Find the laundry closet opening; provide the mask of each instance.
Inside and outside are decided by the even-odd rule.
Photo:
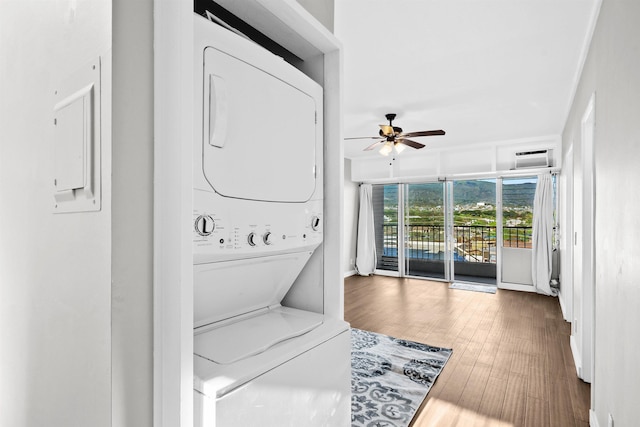
[[[342,320],[341,281],[332,279],[327,268],[339,269],[339,260],[326,255],[339,230],[332,218],[335,208],[331,197],[334,181],[325,178],[326,167],[331,167],[335,152],[326,142],[334,127],[325,124],[325,112],[332,123],[334,94],[323,87],[317,68],[308,74],[254,40],[219,16],[218,7],[193,15],[194,40],[193,71],[194,90],[193,187],[191,228],[193,263],[193,344],[194,426],[233,425],[345,425],[349,420],[350,388],[350,326]],[[278,24],[281,10],[270,3],[245,14],[255,28],[270,20]],[[223,2],[230,12],[244,13],[245,3]],[[297,44],[296,55],[308,54],[307,45]],[[275,32],[280,43],[288,42],[279,31]],[[314,56],[306,67],[322,63]],[[273,14],[262,13],[262,8],[273,7]]]

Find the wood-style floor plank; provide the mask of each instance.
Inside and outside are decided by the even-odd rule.
[[[549,390],[554,392],[554,398],[549,398],[550,423],[549,425],[553,427],[562,427],[575,425],[576,422],[572,406],[568,384],[568,380],[564,378],[558,379],[550,379],[549,384]]]
[[[438,346],[452,348],[453,354],[412,422],[413,427],[454,426],[516,427],[545,426],[588,426],[591,387],[578,379],[569,346],[570,325],[563,320],[557,299],[530,293],[500,290],[495,294],[448,289],[448,283],[377,276],[364,277],[354,276],[345,280],[345,318],[353,327]]]
[[[528,378],[525,376],[514,374],[509,376],[508,380],[506,393],[501,418],[514,426],[522,426],[524,423],[524,418],[526,410],[527,397],[526,390],[527,390]]]
[[[526,401],[525,422],[525,427],[550,427],[550,420],[549,403],[546,401],[528,396]]]
[[[488,418],[496,420],[500,418],[506,394],[507,386],[507,380],[502,379],[490,376],[487,382],[480,405],[479,412],[485,414]]]

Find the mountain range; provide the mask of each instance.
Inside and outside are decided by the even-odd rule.
[[[471,180],[467,181],[453,181],[454,205],[465,205],[482,203],[492,205],[496,205],[496,182],[479,180]],[[407,199],[410,205],[419,206],[439,206],[443,204],[443,183],[427,183],[425,184],[409,184]],[[503,185],[503,206],[509,207],[532,206],[536,187],[535,183],[526,182]],[[384,195],[385,205],[392,204],[397,204],[398,196],[398,185],[385,185],[383,186],[374,186],[374,192],[382,189],[377,187],[384,187]]]

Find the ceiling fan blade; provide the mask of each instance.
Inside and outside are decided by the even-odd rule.
[[[394,134],[394,129],[392,126],[386,125],[379,125],[381,134],[381,136],[389,136]]]
[[[429,130],[431,131],[426,131],[410,132],[402,135],[402,137],[413,137],[432,136],[445,135],[445,131],[443,130]]]
[[[425,147],[425,145],[414,141],[403,138],[399,138],[395,141],[398,143],[404,144],[408,146],[413,148],[418,149]]]
[[[374,149],[379,144],[384,140],[380,140],[376,142],[365,148],[363,151],[369,151]]]
[[[344,140],[348,140],[365,139],[380,139],[380,137],[378,136],[373,136],[371,137],[352,137],[344,138]]]

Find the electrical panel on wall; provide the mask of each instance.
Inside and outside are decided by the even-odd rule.
[[[62,213],[97,211],[101,210],[101,161],[100,157],[101,133],[100,127],[101,121],[101,90],[100,79],[101,75],[100,58],[98,57],[57,84],[54,91],[54,106],[52,154],[53,213]]]

